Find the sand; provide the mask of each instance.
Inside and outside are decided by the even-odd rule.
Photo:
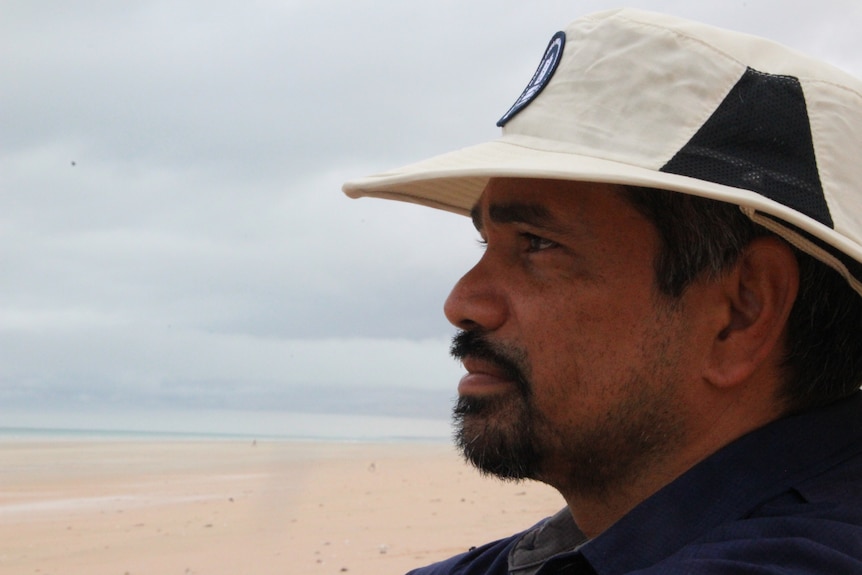
[[[546,486],[534,483],[513,484],[482,477],[462,461],[451,446],[440,444],[364,444],[222,441],[205,442],[79,441],[20,440],[0,443],[0,575],[137,575],[398,574],[520,530],[563,507],[562,497]]]

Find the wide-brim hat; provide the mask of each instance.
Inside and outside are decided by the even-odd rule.
[[[664,15],[625,9],[594,14],[577,20],[552,38],[537,70],[521,96],[497,124],[504,129],[501,138],[389,171],[345,183],[342,190],[350,197],[368,196],[407,201],[468,215],[491,177],[549,178],[656,188],[696,195],[736,204],[751,218],[837,270],[862,294],[862,193],[862,81],[842,71],[770,41]]]

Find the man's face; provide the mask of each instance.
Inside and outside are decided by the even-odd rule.
[[[606,185],[545,180],[493,179],[488,185],[474,210],[474,221],[486,245],[480,261],[456,284],[444,307],[448,319],[463,331],[453,340],[453,355],[462,360],[467,372],[459,385],[459,402],[455,410],[458,441],[467,458],[482,470],[506,478],[536,478],[557,487],[600,492],[630,477],[646,461],[669,453],[685,435],[679,409],[681,384],[690,380],[684,301],[672,303],[656,292],[653,263],[660,243],[652,225],[622,199],[617,189]]]

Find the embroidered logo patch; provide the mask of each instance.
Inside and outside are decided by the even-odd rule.
[[[521,95],[512,106],[500,119],[496,125],[502,127],[537,97],[550,81],[558,66],[561,59],[566,37],[565,32],[561,31],[555,34],[550,41],[537,70]]]

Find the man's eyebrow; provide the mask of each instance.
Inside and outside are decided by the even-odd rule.
[[[559,227],[558,223],[547,208],[541,204],[520,202],[491,204],[488,208],[488,217],[491,222],[499,224],[522,223],[542,227]],[[471,209],[471,217],[477,230],[482,231],[483,227],[483,214],[478,204]]]

